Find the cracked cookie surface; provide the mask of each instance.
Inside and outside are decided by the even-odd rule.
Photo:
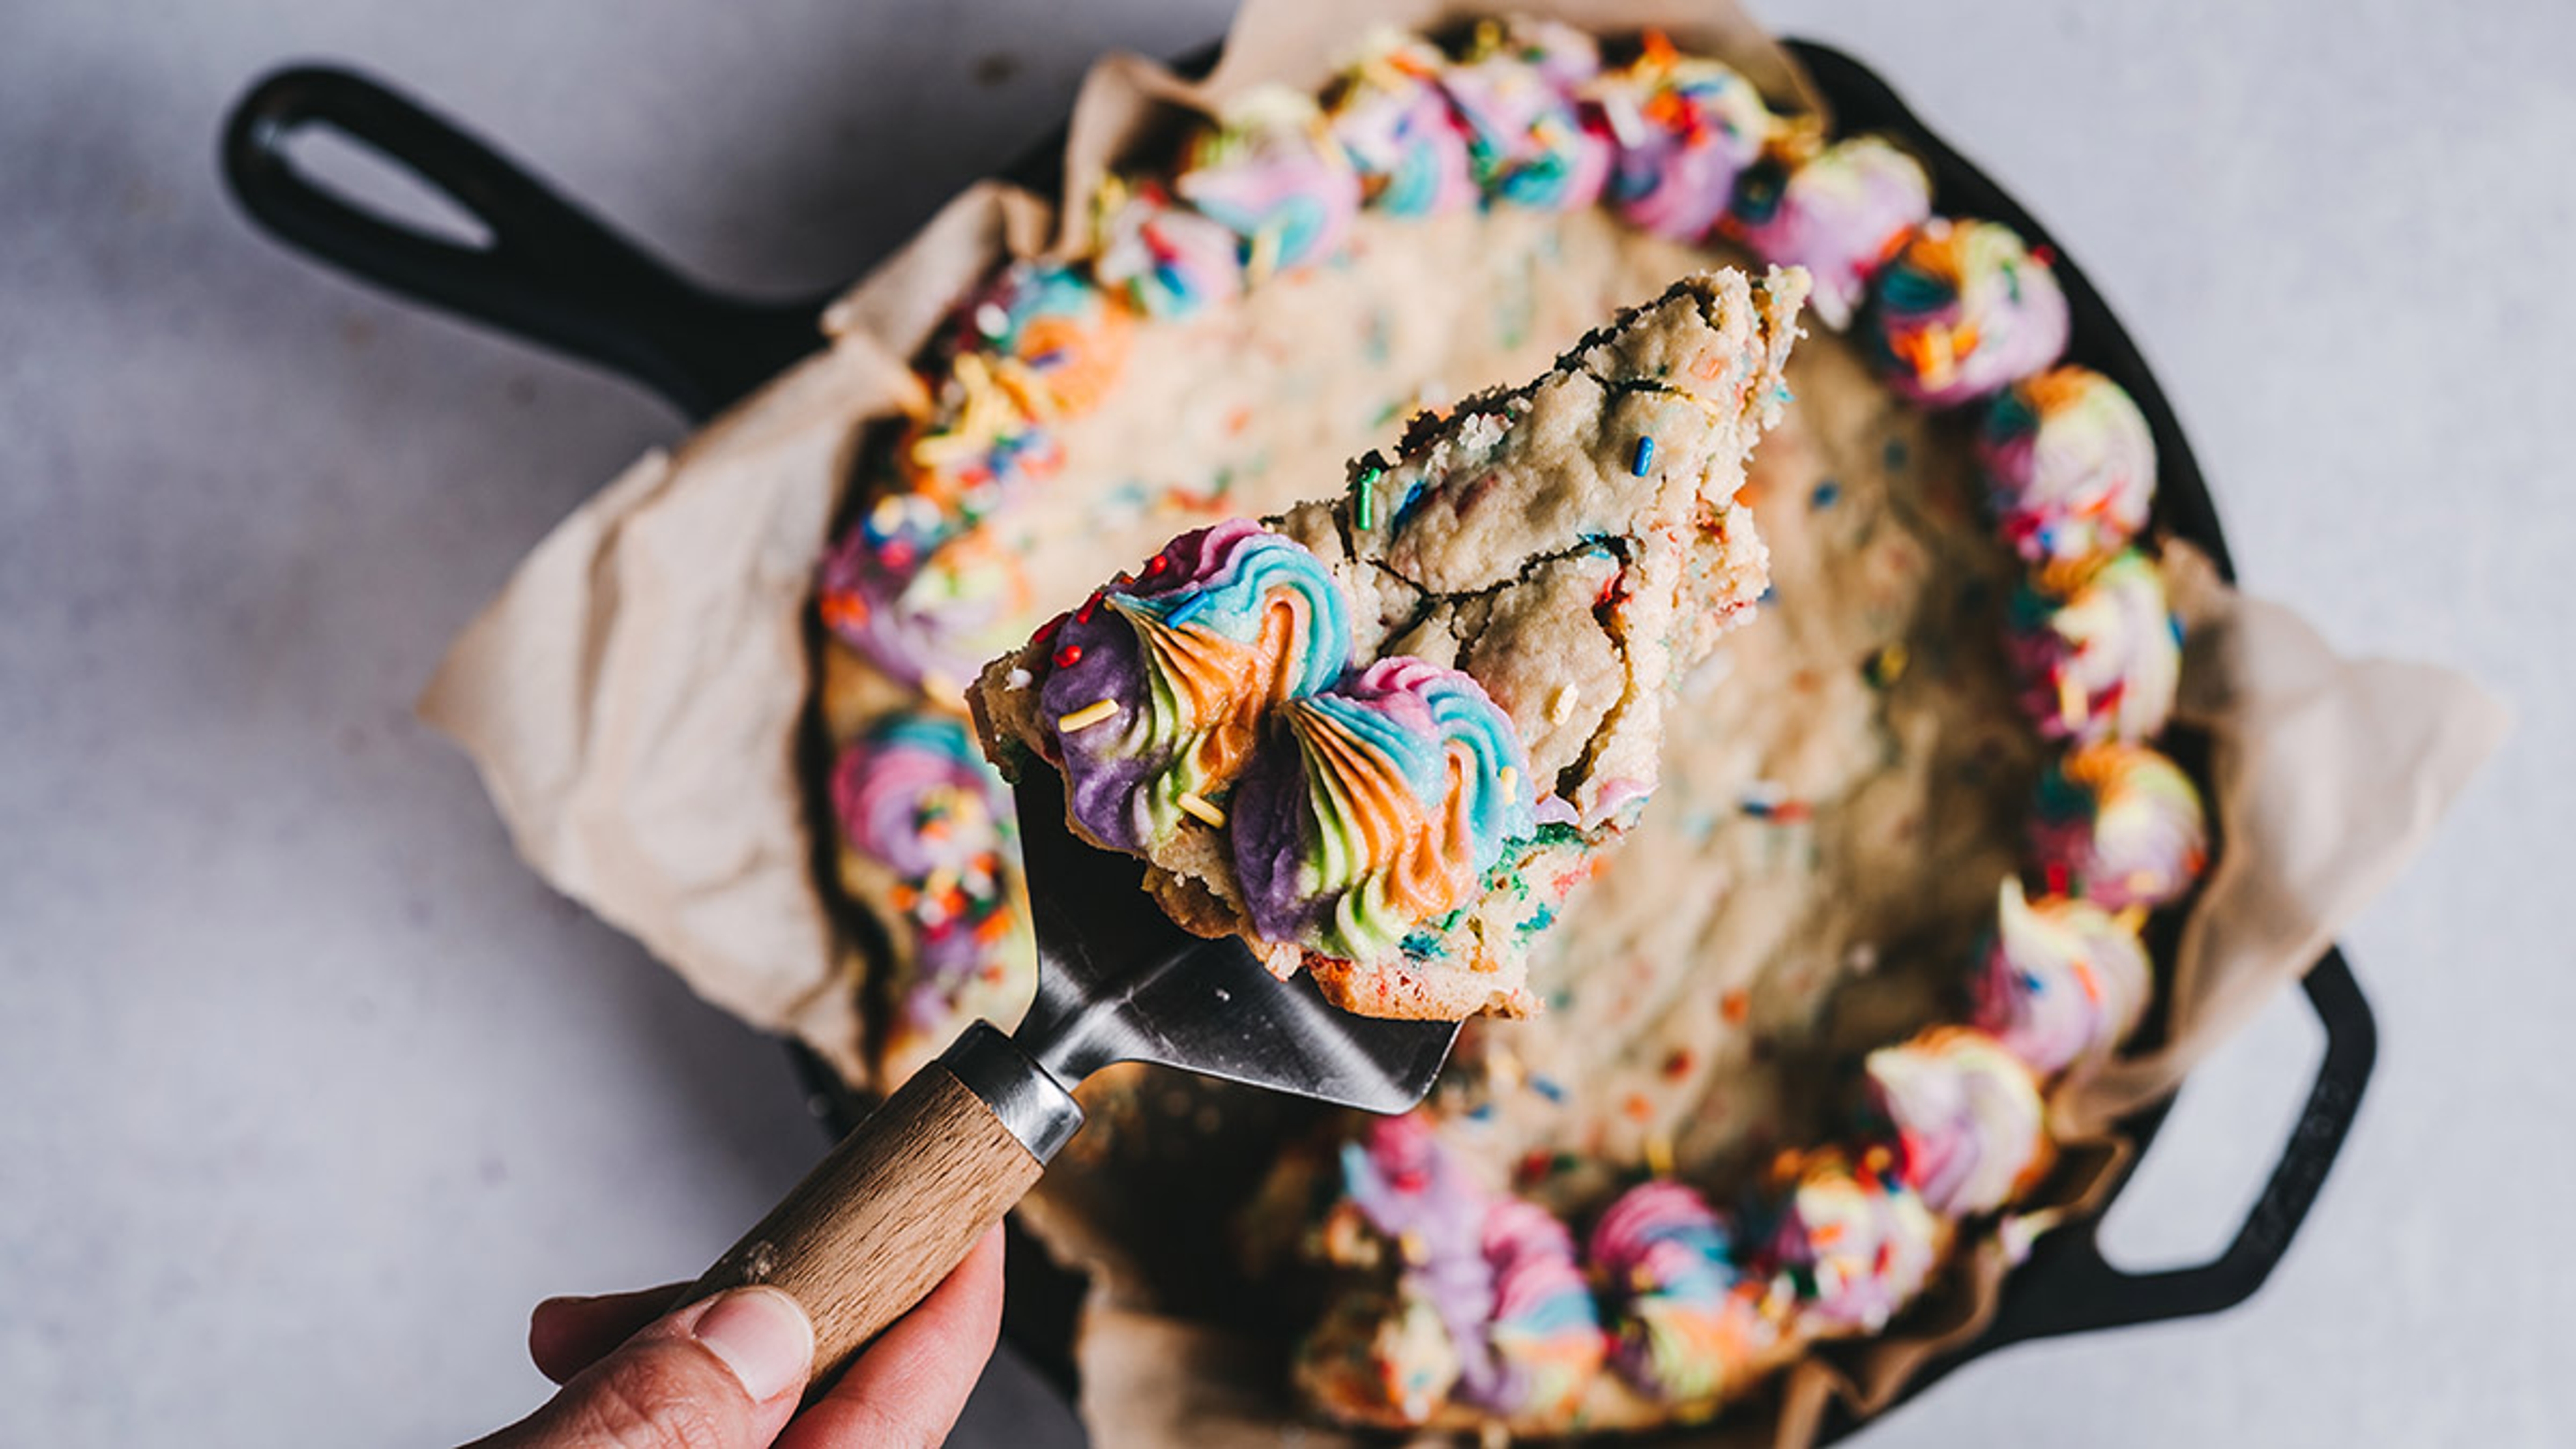
[[[1777,271],[1759,285],[1732,271],[1694,275],[1586,338],[1534,384],[1472,397],[1446,417],[1420,416],[1396,449],[1357,460],[1344,492],[1256,526],[1235,520],[1186,535],[988,668],[973,694],[989,747],[1007,771],[1033,754],[1067,775],[1068,821],[1085,840],[1145,857],[1156,900],[1190,930],[1242,934],[1280,975],[1304,966],[1337,1003],[1369,1014],[1418,1017],[1527,1012],[1526,949],[1652,795],[1671,685],[1757,599],[1766,578],[1764,550],[1736,496],[1747,452],[1778,411],[1804,274]]]

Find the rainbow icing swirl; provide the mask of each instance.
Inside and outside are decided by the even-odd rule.
[[[1128,182],[1114,177],[1105,182],[1095,204],[1096,253],[1092,270],[1104,286],[1114,289],[1136,310],[1156,319],[1175,320],[1241,296],[1244,280],[1238,236],[1229,228],[1174,202],[1162,184],[1143,180]]]
[[[1589,1237],[1588,1256],[1614,1310],[1618,1336],[1613,1363],[1640,1392],[1665,1403],[1712,1400],[1732,1387],[1730,1375],[1777,1340],[1778,1324],[1760,1312],[1755,1287],[1738,1276],[1728,1227],[1695,1189],[1663,1178],[1631,1187],[1604,1212]]]
[[[2051,364],[2066,346],[2070,324],[2066,300],[2048,266],[2013,231],[1997,223],[1934,217],[1915,232],[1881,272],[1862,319],[1865,343],[1893,390],[1915,402],[1934,408],[1984,397]]]
[[[1049,641],[1054,665],[1041,687],[1041,706],[1057,720],[1109,701],[1116,711],[1105,721],[1057,733],[1074,819],[1099,841],[1130,852],[1167,838],[1193,816],[1189,797],[1205,802],[1232,782],[1259,740],[1262,715],[1294,697],[1315,693],[1340,677],[1348,661],[1350,634],[1342,594],[1319,560],[1292,540],[1235,518],[1180,536],[1146,566],[1142,577],[1105,591],[1066,618]]]
[[[1344,1198],[1349,1208],[1396,1251],[1399,1298],[1427,1303],[1439,1316],[1460,1387],[1470,1395],[1489,1398],[1498,1388],[1501,1377],[1482,1343],[1496,1304],[1493,1271],[1486,1258],[1482,1227],[1493,1200],[1439,1140],[1422,1113],[1373,1120],[1358,1138],[1341,1147]]]
[[[1266,751],[1236,790],[1232,831],[1237,871],[1251,922],[1260,935],[1352,961],[1385,960],[1418,924],[1469,902],[1509,841],[1535,832],[1534,801],[1525,751],[1508,717],[1470,676],[1405,656],[1380,660],[1334,690],[1289,700],[1279,711],[1296,749]]]
[[[1507,1413],[1553,1416],[1571,1409],[1598,1373],[1609,1346],[1567,1228],[1543,1208],[1518,1198],[1502,1197],[1486,1212],[1480,1247],[1491,1276],[1493,1298],[1486,1338],[1495,1368],[1494,1381],[1477,1398],[1487,1406]]]
[[[912,947],[912,977],[903,991],[891,1029],[901,1038],[940,1034],[950,1025],[947,1003],[973,982],[995,985],[1030,952],[1009,882],[1018,867],[1015,822],[1004,787],[964,724],[948,716],[900,712],[881,721],[848,745],[835,766],[829,790],[843,835],[854,849],[878,860],[898,878],[892,898]]]
[[[1055,262],[1020,262],[1009,266],[962,305],[955,318],[960,354],[972,351],[983,357],[999,385],[1014,396],[1032,417],[1042,421],[1080,415],[1097,407],[1116,380],[1127,356],[1132,322],[1085,273]]]
[[[2026,581],[2015,594],[2009,650],[2024,682],[2026,712],[2044,738],[2090,744],[2105,740],[2142,741],[2161,731],[2172,713],[2181,669],[2182,630],[2170,609],[2161,572],[2150,556],[2131,548],[2109,559],[2061,603]]]
[[[2006,879],[2001,889],[1996,933],[1975,986],[1974,1024],[2037,1073],[2050,1076],[2080,1061],[2105,1056],[2136,1027],[2152,991],[2151,965],[2134,920],[2077,897],[2051,896],[2030,902],[2017,880]]]
[[[1797,1292],[1798,1311],[1824,1332],[1877,1332],[1921,1289],[1938,1260],[1944,1226],[1918,1194],[1895,1175],[1892,1152],[1880,1147],[1867,1150],[1856,1163],[1831,1148],[1789,1156],[1777,1174],[1789,1186],[1771,1252],[1784,1265]]]
[[[1730,228],[1758,256],[1772,265],[1805,267],[1812,277],[1811,305],[1827,324],[1839,330],[1848,325],[1866,292],[1868,282],[1931,213],[1930,176],[1916,159],[1882,137],[1865,135],[1836,142],[1792,170],[1773,165],[1757,166],[1739,186]]]
[[[1172,188],[1181,199],[1241,237],[1247,280],[1254,283],[1279,270],[1300,268],[1329,260],[1342,249],[1360,202],[1360,182],[1348,156],[1330,133],[1313,99],[1275,85],[1246,94],[1220,123],[1193,135]]]
[[[1602,194],[1611,170],[1611,142],[1585,120],[1569,92],[1592,79],[1599,67],[1597,47],[1588,35],[1561,24],[1515,21],[1506,26],[1482,25],[1469,55],[1445,74],[1443,82],[1465,128],[1473,174],[1489,201],[1541,211],[1568,212],[1590,207]]]
[[[919,686],[971,677],[982,661],[1008,647],[1011,634],[1028,609],[1028,584],[1020,559],[986,532],[933,529],[918,520],[930,507],[923,498],[888,493],[826,555],[819,574],[818,607],[825,625],[897,680]],[[914,540],[924,536],[939,540],[928,545]],[[877,518],[887,521],[882,536]]]
[[[2114,382],[2089,368],[2067,364],[2023,380],[1998,395],[1985,416],[1978,442],[1992,508],[2004,538],[2026,562],[2046,566],[2080,566],[2119,550],[2145,528],[2157,481],[2157,461],[2151,429],[2133,399]]]
[[[2032,1068],[1991,1035],[1964,1027],[1936,1027],[1907,1042],[1870,1052],[1865,1068],[1874,1099],[1898,1132],[1900,1174],[1934,1212],[1955,1217],[1994,1211],[2016,1196],[2042,1164],[2048,1145],[2043,1104]]]
[[[2080,895],[2114,911],[2129,906],[2159,907],[2180,899],[2200,873],[2209,852],[2207,821],[2197,788],[2173,761],[2146,746],[2106,741],[2077,748],[2054,761],[2042,775],[2032,830],[2036,859],[2051,888]]]
[[[1365,206],[1401,217],[1429,216],[1468,209],[1480,200],[1466,145],[1439,79],[1448,62],[1437,47],[1416,37],[1383,31],[1343,79],[1329,110],[1329,126],[1357,172]]]
[[[1718,61],[1680,55],[1660,33],[1649,32],[1643,52],[1629,66],[1603,75],[1590,89],[1615,144],[1615,160],[1606,195],[1622,216],[1651,233],[1692,243],[1707,235],[1727,211],[1740,176],[1760,157],[1775,121],[1750,80]]]

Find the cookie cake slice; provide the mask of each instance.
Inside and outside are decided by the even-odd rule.
[[[1064,774],[1068,824],[1081,839],[1146,860],[1146,887],[1176,922],[1203,935],[1240,934],[1280,977],[1304,968],[1334,1003],[1368,1015],[1428,1018],[1527,1014],[1526,947],[1654,793],[1666,710],[1680,675],[1752,607],[1767,583],[1767,555],[1737,495],[1747,453],[1778,414],[1806,274],[1790,268],[1756,282],[1734,269],[1696,274],[1583,339],[1537,382],[1471,397],[1446,416],[1420,415],[1393,450],[1355,461],[1343,492],[1261,522],[1233,519],[1185,534],[987,667],[970,696],[986,749],[1006,775],[1044,766]]]

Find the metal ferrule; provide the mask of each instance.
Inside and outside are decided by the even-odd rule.
[[[1010,1038],[988,1022],[977,1021],[940,1056],[939,1062],[993,1112],[1040,1164],[1049,1161],[1082,1126],[1084,1115],[1067,1088]]]

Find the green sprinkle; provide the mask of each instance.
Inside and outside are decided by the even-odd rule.
[[[1375,482],[1384,470],[1376,465],[1368,465],[1361,468],[1355,480],[1357,492],[1355,512],[1357,526],[1363,530],[1375,528]]]

